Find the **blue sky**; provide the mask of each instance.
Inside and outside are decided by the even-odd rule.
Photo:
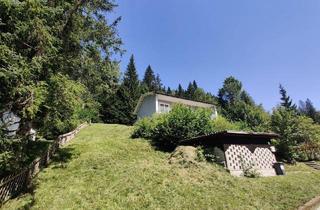
[[[226,77],[232,75],[241,80],[245,88],[257,103],[262,103],[266,109],[270,110],[279,103],[279,96],[278,89],[279,83],[283,84],[296,103],[301,99],[310,98],[316,107],[320,108],[319,92],[320,91],[320,0],[191,0],[116,0],[119,6],[115,11],[117,16],[122,16],[122,20],[119,26],[119,34],[123,41],[126,52],[121,60],[121,69],[124,70],[132,53],[135,57],[138,72],[141,78],[146,68],[150,64],[155,72],[159,73],[165,86],[176,88],[180,82],[185,88],[189,81],[196,80],[200,86],[206,90],[216,94]]]

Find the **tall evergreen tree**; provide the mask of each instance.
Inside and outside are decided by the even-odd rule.
[[[170,87],[168,87],[166,91],[166,92],[168,95],[172,95],[172,91]]]
[[[136,69],[134,60],[134,56],[132,55],[126,70],[124,74],[123,82],[122,83],[114,95],[109,99],[104,107],[105,111],[104,112],[104,121],[110,123],[131,124],[135,121],[135,117],[133,114],[134,109],[141,94],[141,89],[140,82],[138,79],[138,75]]]
[[[194,83],[189,82],[185,95],[186,97],[187,98],[192,100],[194,98],[194,94],[196,90],[195,85],[194,87],[195,80]]]
[[[182,84],[179,84],[177,90],[176,95],[179,97],[184,97],[185,93],[185,92],[182,86],[180,85]]]
[[[198,86],[195,80],[194,79],[192,84],[195,91],[196,90],[198,89]]]
[[[145,72],[142,83],[144,85],[148,88],[148,91],[152,91],[156,90],[156,80],[155,75],[150,65],[149,64]]]
[[[280,101],[281,99],[281,106],[285,107],[286,109],[296,111],[297,109],[296,105],[292,102],[292,99],[288,96],[287,92],[284,87],[280,84],[279,87],[280,90],[279,91],[281,96]]]
[[[320,113],[317,111],[312,102],[310,99],[307,99],[305,102],[301,101],[300,102],[299,109],[300,114],[310,117],[314,122],[319,123],[320,123]]]
[[[127,69],[124,75],[122,86],[126,88],[129,93],[134,100],[139,97],[140,93],[140,82],[138,78],[138,76],[135,65],[134,57],[135,56],[131,55],[129,63],[127,67]]]
[[[155,86],[156,90],[155,88],[156,91],[161,91],[162,89],[162,85],[161,81],[160,76],[158,73],[155,79]]]

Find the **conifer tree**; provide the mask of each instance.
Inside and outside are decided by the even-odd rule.
[[[178,87],[176,95],[179,97],[184,97],[185,93],[184,89],[182,87],[180,83],[178,86]]]
[[[280,90],[279,91],[281,96],[280,101],[281,99],[281,106],[285,107],[288,110],[296,111],[297,109],[296,105],[293,103],[291,98],[287,94],[287,92],[284,87],[280,84],[279,87]]]
[[[148,65],[147,69],[146,69],[142,83],[147,87],[148,91],[154,91],[156,88],[156,80],[155,75],[150,65]]]
[[[172,91],[170,87],[168,87],[166,91],[166,92],[168,95],[172,95]]]
[[[138,78],[138,76],[135,65],[134,57],[135,56],[131,55],[129,63],[127,67],[127,69],[124,75],[122,86],[124,86],[127,90],[133,99],[135,99],[139,97],[140,95],[140,82]]]
[[[160,76],[158,73],[155,79],[155,90],[158,91],[162,90],[162,85],[161,81]]]
[[[299,109],[299,113],[303,115],[307,116],[314,120],[314,122],[319,123],[320,123],[320,117],[319,113],[314,106],[311,100],[309,99],[308,98],[305,102],[301,101],[300,102]]]
[[[191,99],[193,98],[195,90],[193,84],[194,83],[189,82],[187,89],[185,94],[186,98]]]
[[[195,80],[194,79],[192,84],[195,91],[196,90],[198,89],[198,86]]]
[[[141,90],[140,83],[136,69],[134,60],[134,56],[132,55],[126,70],[124,74],[123,82],[122,83],[115,94],[108,100],[105,106],[104,121],[110,123],[131,124],[135,121],[135,117],[133,114],[134,109],[141,94]]]

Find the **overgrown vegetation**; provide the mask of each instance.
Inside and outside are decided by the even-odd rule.
[[[16,1],[0,0],[0,7],[0,107],[0,115],[1,121],[5,112],[13,113],[21,118],[18,132],[14,139],[5,136],[0,149],[1,163],[7,170],[23,167],[20,163],[27,158],[26,149],[28,142],[27,136],[31,128],[37,129],[39,136],[51,139],[62,133],[70,131],[83,121],[98,120],[102,102],[115,92],[119,74],[118,62],[110,58],[115,54],[121,53],[121,41],[117,34],[117,25],[120,19],[116,19],[112,22],[106,19],[106,14],[110,13],[116,5],[111,1],[107,0],[89,1],[63,1],[59,0],[51,1]],[[12,163],[13,158],[18,161]],[[14,145],[15,149],[10,149]]]
[[[6,203],[2,208],[7,210],[16,209],[65,209],[103,209],[107,207],[111,209],[235,209],[243,210],[252,209],[295,209],[320,193],[320,173],[303,164],[291,165],[286,165],[286,176],[268,177],[256,179],[246,179],[231,176],[223,167],[217,165],[204,162],[199,166],[185,168],[177,164],[168,164],[170,154],[154,150],[146,140],[142,139],[132,140],[130,137],[133,127],[117,125],[94,124],[82,130],[70,144],[62,149],[55,161],[47,168],[40,172],[35,181],[36,190],[31,194],[21,196]]]
[[[211,111],[206,109],[199,108],[194,110],[188,107],[182,106],[184,105],[176,104],[169,113],[157,115],[150,119],[146,118],[140,121],[136,124],[136,128],[133,134],[133,137],[141,137],[148,138],[152,139],[153,143],[157,146],[168,149],[172,149],[179,144],[180,141],[193,137],[200,135],[208,134],[212,132]]]
[[[178,145],[180,141],[197,136],[220,131],[231,130],[237,130],[265,132],[274,132],[280,135],[280,138],[273,142],[277,148],[278,158],[291,162],[295,160],[303,161],[320,159],[320,125],[316,124],[312,119],[298,111],[290,98],[284,88],[280,86],[281,99],[283,102],[270,114],[264,111],[261,105],[257,106],[246,92],[242,90],[241,83],[232,77],[226,80],[224,85],[219,94],[222,115],[212,121],[210,118],[210,113],[200,109],[195,110],[181,105],[174,107],[171,112],[161,115],[156,115],[150,118],[145,118],[138,121],[135,125],[135,129],[133,137],[141,137],[151,139],[153,143],[164,148],[173,148]]]
[[[298,115],[295,111],[287,109],[283,107],[279,107],[273,111],[271,124],[273,129],[276,133],[280,134],[280,139],[276,143],[278,150],[279,156],[290,161],[297,160],[319,160],[320,156],[320,125],[315,124],[312,119],[307,117]]]

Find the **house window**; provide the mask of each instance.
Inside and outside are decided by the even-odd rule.
[[[159,103],[159,107],[157,108],[159,108],[159,112],[162,113],[166,113],[170,111],[170,105],[165,103]]]

